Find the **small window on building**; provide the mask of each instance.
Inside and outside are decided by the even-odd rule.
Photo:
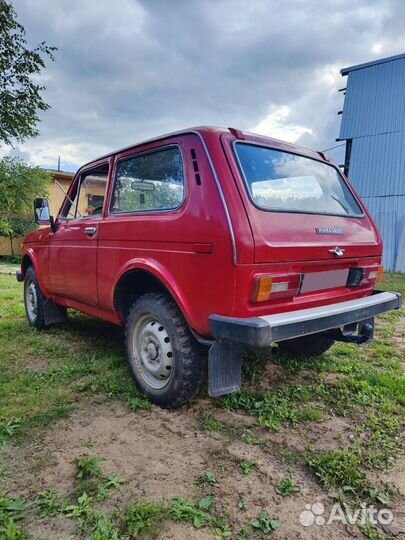
[[[178,147],[171,147],[123,160],[118,163],[112,197],[111,212],[116,213],[144,212],[153,211],[172,210],[180,207],[184,199],[184,177],[181,153]]]
[[[82,174],[76,185],[75,191],[70,196],[71,200],[67,200],[60,216],[70,219],[77,219],[95,216],[101,216],[103,211],[107,185],[109,168],[107,164],[93,170],[87,171]]]

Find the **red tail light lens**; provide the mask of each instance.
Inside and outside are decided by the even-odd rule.
[[[256,302],[263,302],[267,301],[294,297],[298,294],[301,283],[301,274],[285,274],[287,275],[263,276],[259,276],[256,281],[255,291],[253,300]]]
[[[369,286],[380,282],[383,278],[384,272],[384,268],[381,266],[372,266],[370,267],[361,267],[353,268],[350,270],[348,279],[347,283],[347,287],[352,288],[364,286]]]

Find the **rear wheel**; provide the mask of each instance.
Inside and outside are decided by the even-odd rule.
[[[153,403],[166,408],[177,408],[194,396],[198,390],[203,374],[202,360],[199,355],[199,348],[177,306],[169,296],[159,293],[150,293],[141,297],[133,304],[128,317],[126,327],[126,341],[128,360],[135,382],[139,389],[148,396]]]
[[[334,344],[334,340],[325,336],[318,334],[313,334],[280,342],[278,345],[281,350],[295,356],[310,356],[314,357],[319,356],[326,352]]]
[[[44,309],[45,299],[40,288],[34,268],[30,266],[25,273],[24,284],[24,301],[27,319],[30,325],[40,329],[45,328],[45,318]]]

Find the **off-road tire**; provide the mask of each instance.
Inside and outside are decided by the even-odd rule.
[[[331,348],[334,343],[334,340],[325,336],[317,334],[313,334],[280,342],[278,344],[279,348],[283,351],[294,356],[301,357],[316,357],[321,355]]]
[[[46,300],[41,290],[34,268],[31,266],[25,271],[24,282],[24,302],[27,319],[30,325],[38,329],[42,329],[46,328],[45,319],[44,305]],[[34,288],[32,292],[35,296],[36,310],[35,314],[32,309],[29,308],[29,289],[30,287]]]
[[[131,307],[126,323],[126,344],[128,361],[136,386],[155,404],[163,408],[178,408],[193,397],[197,392],[203,377],[203,362],[200,354],[199,345],[193,336],[182,314],[175,303],[168,295],[161,293],[148,293],[138,298]],[[160,322],[166,334],[165,341],[169,337],[172,354],[171,360],[172,364],[170,377],[166,385],[162,388],[154,388],[144,379],[145,368],[139,353],[135,350],[137,346],[134,342],[137,338],[139,330],[137,326],[141,321],[148,317]]]

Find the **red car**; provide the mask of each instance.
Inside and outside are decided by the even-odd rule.
[[[42,227],[24,239],[22,266],[17,278],[24,281],[24,298],[29,323],[38,328],[64,321],[67,307],[118,325],[125,325],[128,359],[136,384],[155,403],[165,407],[177,407],[195,395],[206,367],[201,344],[209,347],[208,362],[209,394],[215,396],[240,389],[242,347],[264,348],[276,344],[289,353],[306,356],[323,354],[337,340],[365,343],[373,337],[373,316],[400,307],[401,297],[396,293],[373,291],[383,272],[381,265],[382,239],[368,212],[336,164],[321,153],[234,129],[202,127],[170,134],[113,152],[81,167],[74,178],[57,217],[50,216],[47,199],[35,199],[35,219]]]

